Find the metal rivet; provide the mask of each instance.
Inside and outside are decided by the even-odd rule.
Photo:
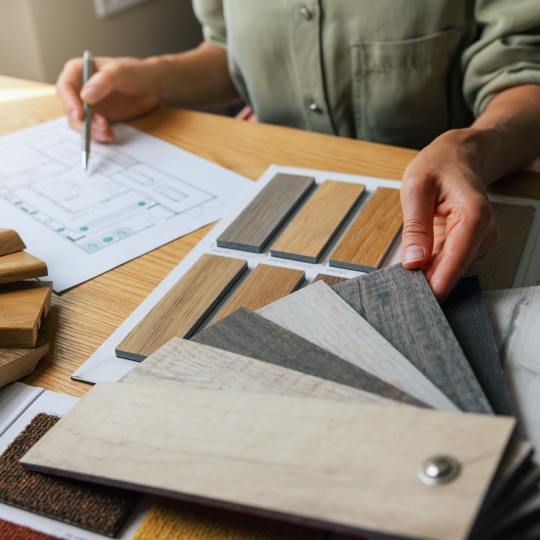
[[[309,20],[312,18],[312,14],[310,10],[304,5],[299,10],[301,15],[305,20]]]
[[[435,456],[423,462],[418,472],[418,476],[423,483],[429,486],[436,486],[451,481],[459,474],[460,468],[459,462],[453,458],[448,456]]]
[[[316,102],[312,101],[309,105],[309,109],[313,112],[322,112],[322,110]]]

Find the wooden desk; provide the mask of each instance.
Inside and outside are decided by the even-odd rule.
[[[197,112],[167,109],[157,111],[130,124],[136,127],[256,181],[271,163],[396,179],[400,179],[406,166],[415,155],[416,151],[261,124],[242,122],[229,118]],[[96,350],[209,230],[208,226],[61,294],[53,296],[52,308],[39,333],[50,342],[51,348],[34,373],[25,379],[25,383],[81,397],[90,386],[70,379],[71,374]],[[62,112],[52,86],[34,83],[0,76],[0,136],[60,116]],[[492,192],[540,199],[540,174],[521,173],[494,186]],[[9,227],[8,223],[0,223],[0,227]]]

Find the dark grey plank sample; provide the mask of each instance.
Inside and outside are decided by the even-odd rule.
[[[449,325],[422,272],[406,270],[400,264],[388,267],[335,285],[331,288],[346,301],[398,350],[407,358],[460,408],[466,412],[493,413],[492,409]]]
[[[304,339],[274,323],[244,308],[240,309],[197,334],[190,340],[206,345],[263,361],[350,386],[405,403],[420,406],[425,405],[404,392]]]
[[[260,253],[277,231],[285,222],[315,184],[314,178],[297,175],[278,173],[255,197],[244,209],[241,213],[217,239],[217,246],[252,252]]]
[[[455,288],[441,307],[448,322],[488,399],[496,414],[513,416],[514,414],[501,363],[486,305],[484,301],[478,276],[470,276],[462,279]]]

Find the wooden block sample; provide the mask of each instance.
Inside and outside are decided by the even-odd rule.
[[[507,289],[511,287],[517,270],[522,251],[526,241],[535,211],[534,207],[493,202],[492,205],[500,235],[499,244],[481,259],[475,262],[469,271],[469,275],[478,275],[483,290]]]
[[[349,278],[345,278],[337,276],[326,274],[320,273],[314,278],[313,283],[320,281],[322,281],[328,285],[331,286],[341,282],[345,281]]]
[[[315,183],[314,178],[296,175],[278,173],[272,179],[246,207],[235,220],[217,239],[217,246],[253,252],[261,253],[266,245],[310,191]]]
[[[2,256],[24,250],[26,247],[24,243],[16,231],[9,229],[0,228],[0,256]]]
[[[492,413],[492,409],[449,325],[422,272],[406,270],[399,264],[346,281],[331,287],[335,291],[423,373],[459,407],[463,410],[469,412]]]
[[[258,310],[258,314],[362,369],[434,408],[455,411],[459,409],[424,375],[387,341],[328,286],[323,283],[314,283],[292,294]]]
[[[259,264],[241,285],[219,312],[213,321],[219,320],[242,306],[253,311],[285,296],[298,289],[304,280],[305,272],[298,270],[270,265],[263,264]]]
[[[391,399],[414,405],[425,406],[422,402],[360,368],[315,345],[309,341],[262,317],[244,308],[240,309],[202,331],[191,339],[195,342],[267,362],[342,384],[347,385]]]
[[[45,276],[47,275],[47,266],[43,261],[24,251],[13,253],[0,257],[0,284]]]
[[[7,384],[18,380],[33,372],[34,369],[38,362],[49,350],[49,344],[44,342],[40,343],[39,339],[34,349],[0,349],[0,387],[4,386]]]
[[[0,348],[30,349],[35,347],[38,331],[42,318],[47,315],[50,306],[52,291],[52,282],[22,281],[0,285]]]
[[[349,216],[365,189],[365,185],[338,181],[327,180],[320,185],[315,193],[298,213],[284,232],[272,246],[271,252],[273,256],[309,262],[316,263],[337,233],[342,225]]]
[[[380,268],[394,241],[402,228],[403,220],[399,189],[378,187],[362,209],[360,213],[330,257],[330,266],[362,271],[367,272]]]
[[[173,337],[189,337],[208,315],[247,268],[247,261],[208,254],[203,254],[124,339],[115,349],[118,357],[139,361],[147,357]]]
[[[446,540],[465,540],[515,423],[510,417],[450,413],[410,407],[386,408],[351,402],[111,383],[98,383],[20,460],[32,469],[185,499],[207,501],[232,508],[254,509],[257,513],[284,516],[302,522],[354,532],[373,531],[388,535]],[[425,486],[418,478],[418,469],[425,460],[439,454],[453,456],[461,465],[461,472],[452,482],[434,487]]]

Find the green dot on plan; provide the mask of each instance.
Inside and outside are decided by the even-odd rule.
[[[104,242],[109,242],[113,241],[113,238],[109,236],[104,238],[103,239]]]

